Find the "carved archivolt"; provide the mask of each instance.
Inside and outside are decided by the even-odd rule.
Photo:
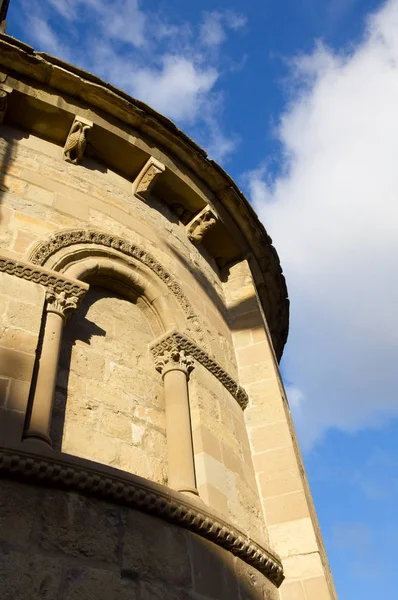
[[[30,260],[33,264],[44,265],[48,258],[61,249],[76,244],[94,244],[114,249],[130,257],[139,261],[154,272],[166,285],[172,293],[182,308],[188,323],[187,329],[190,334],[200,341],[201,345],[206,347],[205,335],[202,328],[199,318],[194,311],[192,306],[179,285],[168,271],[149,253],[136,245],[125,240],[117,236],[92,230],[70,230],[53,234],[47,241],[39,243],[39,245],[35,247],[30,256]]]
[[[8,257],[0,256],[0,271],[41,285],[47,287],[52,294],[62,293],[68,297],[75,297],[78,301],[82,299],[88,290],[88,285],[83,282],[68,279],[52,271],[47,271],[41,267],[19,261],[14,260]]]
[[[213,359],[203,350],[191,340],[179,332],[171,332],[154,343],[151,347],[151,351],[154,357],[156,364],[162,364],[164,356],[170,356],[172,352],[182,353],[186,356],[190,356],[194,358],[215,376],[238,402],[242,409],[246,408],[248,401],[248,396],[244,389]]]
[[[64,454],[39,455],[14,449],[0,448],[0,475],[24,478],[35,481],[40,485],[47,484],[65,489],[82,490],[91,495],[120,503],[164,519],[199,535],[224,548],[258,570],[277,586],[280,586],[284,578],[283,569],[279,557],[262,547],[236,528],[228,524],[220,518],[196,504],[189,502],[188,498],[161,485],[152,483],[132,474],[124,474],[112,468],[102,467],[84,459],[70,457]]]

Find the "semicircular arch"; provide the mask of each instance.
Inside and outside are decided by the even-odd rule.
[[[178,282],[152,254],[135,244],[115,235],[95,230],[74,229],[59,231],[51,235],[47,240],[39,242],[30,253],[28,258],[31,263],[47,267],[77,279],[87,277],[86,269],[100,269],[101,265],[98,261],[105,258],[112,262],[111,271],[132,279],[136,286],[145,286],[145,296],[151,296],[159,286],[159,282],[168,290],[184,316],[186,333],[196,339],[202,347],[207,348],[204,330],[200,320]],[[87,259],[97,260],[96,265],[87,266]],[[168,317],[163,320],[165,328],[169,327]],[[78,264],[84,262],[85,266],[79,271]],[[167,302],[164,302],[164,313],[167,314]],[[160,306],[164,300],[164,294],[161,300],[157,301]]]

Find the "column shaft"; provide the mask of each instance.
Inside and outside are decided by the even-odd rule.
[[[166,416],[168,459],[169,486],[178,491],[197,495],[192,437],[189,406],[187,375],[186,370],[178,369],[171,369],[164,373],[164,384]]]
[[[41,354],[35,391],[30,418],[29,425],[26,437],[39,439],[51,445],[50,429],[59,358],[64,321],[64,317],[59,312],[47,312],[46,321]]]

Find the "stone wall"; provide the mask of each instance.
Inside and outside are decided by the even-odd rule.
[[[154,335],[142,309],[143,300],[139,298],[134,302],[119,296],[107,289],[91,286],[82,304],[72,316],[64,329],[56,394],[56,408],[53,421],[54,427],[55,447],[68,453],[122,469],[163,484],[167,483],[167,458],[163,385],[148,349]]]
[[[70,492],[42,488],[2,479],[0,489],[0,580],[2,600],[125,600],[277,600],[277,589],[260,573],[226,551],[192,533],[141,512]]]
[[[248,263],[244,261],[233,267],[225,287],[238,363],[239,379],[249,394],[250,402],[244,414],[259,493],[270,544],[280,555],[284,565],[286,578],[280,589],[282,600],[328,600],[336,598],[334,587],[318,523],[295,434],[289,407],[284,393],[283,386],[264,318],[259,306],[256,293]]]
[[[0,273],[0,390],[0,443],[11,437],[21,439],[33,371],[42,315],[44,300],[44,289],[32,282],[22,280],[5,273]]]
[[[28,260],[34,246],[56,231],[89,227],[117,235],[150,252],[180,284],[201,324],[208,353],[233,377],[237,377],[236,360],[224,297],[224,285],[213,259],[202,249],[188,240],[185,228],[160,197],[153,196],[147,204],[132,195],[131,182],[89,159],[76,166],[63,161],[61,148],[40,138],[3,126],[0,150],[2,156],[1,211],[2,252],[15,259]],[[163,385],[147,347],[155,335],[141,301],[118,297],[109,290],[101,292],[92,290],[64,330],[53,421],[55,447],[76,455],[117,467],[161,483],[167,483]],[[242,409],[217,378],[197,363],[189,382],[197,483],[204,501],[233,524],[244,529],[261,543],[267,538],[264,527]],[[51,269],[56,260],[56,254],[46,266]]]

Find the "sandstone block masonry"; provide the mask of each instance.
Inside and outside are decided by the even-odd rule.
[[[330,600],[336,597],[278,368],[288,329],[287,291],[276,252],[247,201],[226,174],[166,119],[85,73],[2,35],[0,41],[0,85],[7,96],[0,133],[0,386],[0,547],[0,580],[7,580],[5,598],[130,598],[313,600]]]

